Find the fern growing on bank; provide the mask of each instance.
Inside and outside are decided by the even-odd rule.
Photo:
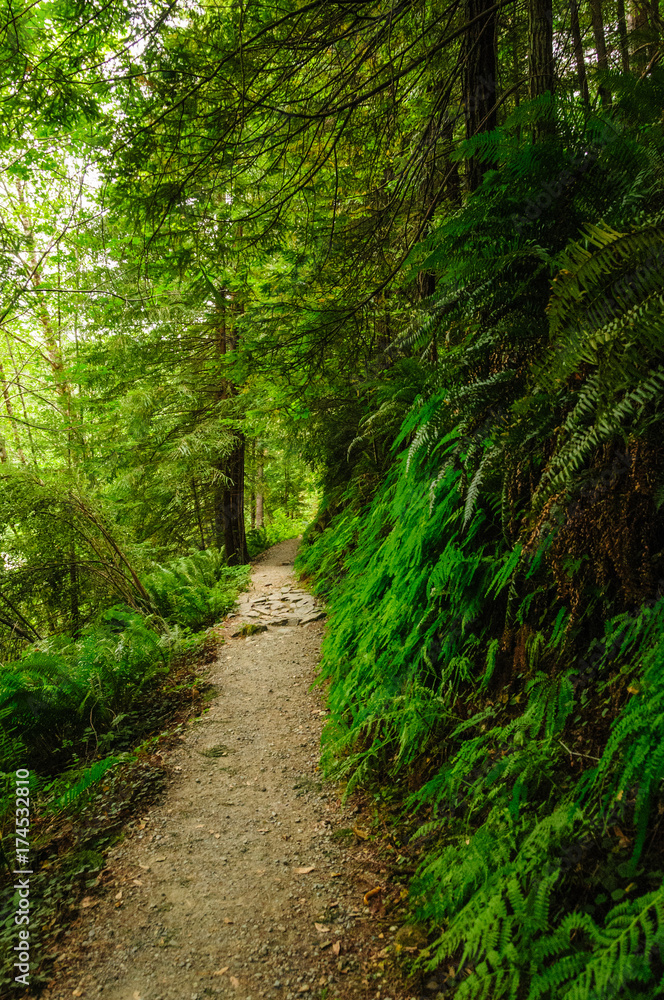
[[[390,352],[418,352],[422,367],[416,399],[393,438],[391,467],[368,504],[352,478],[331,519],[308,532],[298,565],[328,598],[330,614],[322,674],[331,683],[323,762],[328,774],[346,781],[346,790],[383,783],[423,820],[412,844],[421,846],[421,866],[411,886],[411,908],[431,925],[432,941],[420,958],[421,967],[456,970],[447,989],[462,1000],[645,1000],[664,995],[664,861],[660,828],[663,799],[664,523],[661,510],[664,338],[661,317],[663,179],[657,94],[664,92],[664,74],[657,69],[640,94],[627,82],[609,120],[568,121],[566,107],[557,107],[560,139],[539,148],[513,140],[527,108],[490,137],[473,140],[475,151],[486,145],[502,166],[455,216],[441,224],[414,255],[413,268],[438,270],[437,292]],[[581,150],[591,151],[591,160],[544,209],[526,213],[546,181]],[[375,419],[365,417],[349,459],[393,409],[383,397]]]

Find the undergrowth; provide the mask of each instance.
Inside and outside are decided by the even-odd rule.
[[[55,635],[26,647],[18,659],[0,665],[0,854],[3,903],[0,909],[0,940],[8,957],[0,973],[0,984],[9,985],[15,932],[13,917],[17,901],[8,890],[14,880],[15,771],[19,768],[30,771],[30,860],[35,873],[31,878],[31,939],[32,985],[38,989],[46,983],[49,960],[46,952],[77,908],[81,894],[95,889],[103,877],[104,851],[136,809],[158,795],[165,778],[158,751],[170,738],[168,727],[201,708],[205,684],[197,674],[202,664],[215,653],[219,640],[207,627],[227,615],[248,578],[248,567],[227,567],[219,553],[203,552],[154,567],[141,580],[151,603],[143,612],[119,604],[105,610],[77,636]]]
[[[327,493],[324,515],[308,530],[297,567],[328,600],[330,615],[321,678],[328,686],[331,716],[324,734],[324,772],[353,789],[390,788],[406,815],[420,817],[412,842],[422,859],[409,887],[412,916],[427,921],[431,936],[418,967],[440,973],[441,993],[463,1000],[645,1000],[664,995],[664,556],[662,410],[664,343],[661,319],[662,202],[661,131],[654,95],[664,93],[664,74],[658,71],[637,96],[629,80],[610,120],[569,121],[564,105],[556,109],[564,142],[551,143],[554,164],[611,130],[591,170],[579,178],[549,214],[512,222],[520,202],[535,196],[552,165],[513,138],[536,106],[523,107],[503,129],[473,143],[502,164],[464,208],[429,237],[414,266],[431,268],[439,277],[436,292],[400,342],[402,352],[421,351],[424,385],[391,437],[391,459],[368,499],[365,486],[378,422],[365,417],[354,439],[346,486]]]

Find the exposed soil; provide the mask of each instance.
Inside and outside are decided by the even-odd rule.
[[[129,829],[109,855],[102,890],[85,901],[78,920],[58,943],[57,974],[43,995],[50,1000],[101,995],[108,1000],[194,1000],[205,997],[232,997],[241,1000],[380,996],[381,971],[367,972],[367,957],[377,955],[396,930],[377,920],[375,893],[365,904],[364,893],[382,883],[368,855],[363,874],[346,836],[332,836],[335,828],[358,824],[342,814],[334,787],[323,788],[318,771],[320,737],[324,714],[319,691],[310,689],[318,661],[323,624],[312,598],[296,587],[292,567],[298,541],[292,540],[271,548],[255,566],[251,593],[242,596],[241,613],[223,624],[224,642],[209,675],[216,691],[207,712],[191,721],[177,748],[162,754],[171,778],[164,798]],[[267,630],[246,636],[237,634],[244,622]]]

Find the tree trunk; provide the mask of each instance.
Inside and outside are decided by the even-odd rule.
[[[2,393],[14,440],[15,449],[20,461],[23,465],[27,464],[25,455],[22,448],[14,415],[8,384],[5,378],[4,369],[0,361],[0,384],[2,388]],[[2,461],[6,461],[6,452],[5,457]]]
[[[251,466],[252,470],[251,481],[251,486],[249,503],[250,517],[250,527],[253,531],[256,527],[256,509],[255,505],[256,499],[256,440],[252,438],[251,447]]]
[[[79,638],[81,627],[80,618],[79,585],[78,567],[76,559],[76,551],[73,541],[70,546],[69,574],[70,592],[70,605],[71,633],[74,638]]]
[[[604,28],[601,5],[601,0],[589,0],[595,46],[597,57],[597,65],[599,70],[603,72],[608,69],[608,61]],[[599,94],[603,108],[611,106],[611,94],[603,83],[599,88]]]
[[[617,18],[619,47],[621,58],[621,65],[622,71],[626,73],[630,71],[629,48],[626,19],[625,4],[625,0],[617,0]]]
[[[196,486],[195,477],[192,477],[192,490],[194,501],[195,514],[200,535],[201,543],[201,550],[206,552],[206,544],[201,515],[198,493]]]
[[[216,544],[218,548],[224,547],[226,559],[229,565],[239,565],[249,562],[246,537],[244,513],[245,471],[245,437],[242,431],[234,431],[236,444],[232,452],[213,465],[221,474],[215,486],[214,499]],[[234,333],[226,330],[226,289],[214,294],[221,314],[221,323],[217,332],[217,353],[222,356],[236,348],[236,339]],[[227,399],[237,394],[237,388],[229,381],[222,378],[218,396],[218,400]]]
[[[497,67],[496,44],[497,13],[491,0],[466,0],[465,15],[468,25],[464,41],[463,99],[465,107],[466,137],[471,138],[496,127],[496,87]],[[476,156],[472,156],[467,163],[468,188],[472,193],[480,185],[483,175],[494,166],[489,162],[480,162]]]
[[[589,92],[585,65],[583,44],[580,29],[578,0],[570,0],[570,9],[571,31],[577,74],[577,81],[580,94],[585,105],[589,106]]]
[[[263,483],[264,466],[263,462],[264,458],[264,451],[261,446],[258,450],[258,463],[256,471],[256,485],[255,508],[255,521],[257,529],[264,527],[264,508]]]
[[[215,523],[217,547],[224,547],[226,559],[229,565],[239,565],[249,562],[245,530],[244,509],[245,438],[243,432],[235,432],[237,444],[232,453],[216,466],[221,475],[216,485],[215,494]]]
[[[261,529],[264,525],[264,499],[262,493],[256,493],[256,526]]]
[[[554,93],[553,25],[552,0],[529,0],[529,71],[530,97],[535,98],[547,93]],[[550,131],[549,127],[542,131]]]

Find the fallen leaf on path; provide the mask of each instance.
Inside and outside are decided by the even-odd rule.
[[[140,994],[139,991],[134,991],[133,996],[133,1000],[141,1000]]]
[[[230,978],[230,982],[233,987],[237,989],[240,985],[239,981],[236,977],[232,976]]]
[[[82,990],[78,989],[76,989],[72,991],[72,995],[78,997],[82,996]]]
[[[139,879],[133,879],[132,884],[136,886],[141,887],[143,886],[143,882]]]
[[[319,933],[328,933],[330,929],[329,927],[323,924],[319,923],[315,923],[314,925],[316,929]]]
[[[357,826],[352,828],[354,834],[360,839],[366,840],[369,839],[369,833],[360,829]]]
[[[221,836],[220,833],[215,833],[214,835],[216,839],[220,839]]]
[[[233,924],[234,922],[234,921],[228,918],[224,918],[224,924],[228,924],[226,925]]]
[[[119,901],[122,897],[122,890],[121,888],[117,894],[116,894],[114,898]]]
[[[340,941],[336,941],[332,946],[332,952],[335,956],[339,956],[341,944]]]
[[[194,827],[194,829],[202,829],[204,828],[204,824],[195,824]]]
[[[302,867],[294,869],[294,872],[298,874],[307,874],[315,870],[315,866],[309,866],[305,867]]]
[[[81,904],[83,908],[87,908],[92,907],[98,905],[99,901],[92,898],[93,897],[84,897]]]
[[[343,873],[339,872],[333,872],[335,873],[330,873],[330,877],[333,878],[341,877]]]
[[[164,862],[167,860],[166,857],[159,857],[154,859],[156,863],[159,863]]]
[[[139,862],[139,867],[145,871],[149,871],[150,869],[150,865],[142,863]]]
[[[229,967],[227,966],[213,972],[212,975],[215,976],[219,976],[223,975],[228,971]]]
[[[262,828],[257,831],[262,834],[269,832],[269,828]]]

